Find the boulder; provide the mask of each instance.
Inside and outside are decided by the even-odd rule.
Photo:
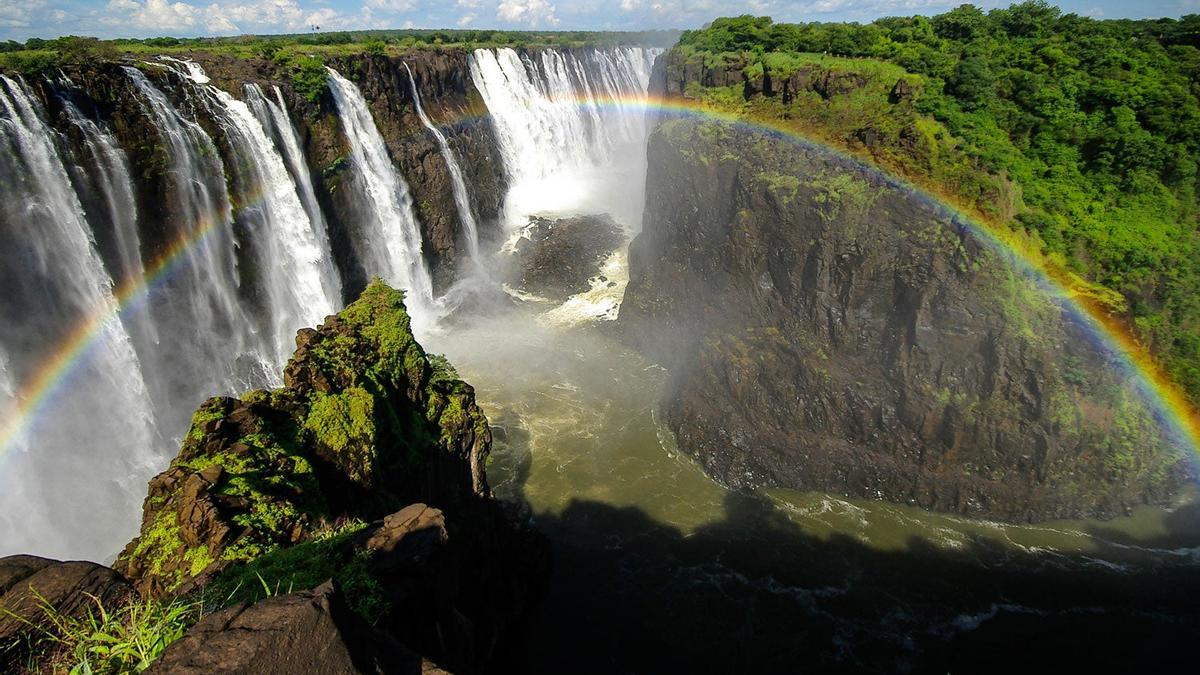
[[[0,651],[0,671],[12,672],[25,665],[30,654],[57,632],[56,626],[49,615],[80,618],[98,610],[98,604],[107,610],[120,605],[133,596],[133,589],[123,576],[112,569],[92,562],[78,561],[63,562],[25,555],[17,555],[0,559],[0,586],[3,590],[0,600],[0,645],[9,647]]]
[[[590,290],[593,280],[601,275],[601,265],[623,242],[624,236],[620,227],[609,215],[579,216],[554,220],[534,216],[515,245],[515,285],[526,293],[560,303],[572,295]]]
[[[147,672],[159,675],[181,675],[211,673],[258,675],[292,675],[298,673],[399,673],[422,673],[423,659],[387,635],[374,629],[348,607],[343,596],[331,581],[314,589],[270,598],[251,605],[239,604],[207,616],[190,629],[185,636],[167,648]]]

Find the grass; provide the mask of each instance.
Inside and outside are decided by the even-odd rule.
[[[21,616],[0,607],[0,612],[29,626],[33,633],[24,639],[36,644],[28,667],[30,671],[66,672],[75,675],[139,673],[145,671],[168,646],[183,636],[203,615],[203,603],[191,599],[155,600],[136,600],[114,609],[108,607],[97,597],[87,593],[91,605],[82,616],[71,616],[62,613],[41,595],[35,593],[37,615],[30,617]],[[7,645],[8,649],[19,647],[18,643]]]

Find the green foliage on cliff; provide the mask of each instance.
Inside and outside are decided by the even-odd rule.
[[[984,12],[968,4],[936,17],[883,18],[870,24],[776,24],[764,16],[718,19],[705,29],[685,32],[673,57],[678,64],[737,64],[758,89],[735,103],[747,114],[773,119],[869,155],[890,169],[931,186],[992,219],[1028,234],[1048,259],[1079,276],[1082,290],[1122,313],[1193,399],[1200,403],[1200,237],[1197,233],[1197,153],[1200,149],[1200,92],[1194,84],[1200,72],[1200,14],[1181,19],[1098,21],[1062,12],[1038,0]],[[717,106],[728,91],[692,91]],[[777,93],[790,77],[794,99],[785,105]],[[763,76],[771,79],[773,95],[764,95]]]
[[[326,90],[328,75],[323,60],[314,56],[304,55],[295,59],[292,63],[292,81],[295,91],[311,102],[317,102]]]

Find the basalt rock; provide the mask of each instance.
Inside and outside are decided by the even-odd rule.
[[[442,358],[430,358],[414,339],[400,293],[375,280],[357,301],[315,329],[300,330],[280,389],[209,399],[196,413],[177,459],[150,483],[140,534],[121,553],[115,565],[146,597],[187,594],[211,586],[218,597],[232,597],[270,581],[282,589],[308,589],[330,578],[346,577],[354,610],[414,653],[459,673],[482,672],[514,658],[521,626],[536,601],[549,564],[545,540],[528,527],[529,515],[492,499],[483,466],[492,442],[487,420],[476,404],[473,391]],[[175,649],[163,672],[199,672],[210,668],[230,672],[341,669],[349,660],[363,672],[402,672],[421,665],[381,642],[378,651],[353,646],[350,634],[359,631],[326,590],[285,601],[228,611],[197,626],[191,641]],[[285,656],[276,653],[286,645],[312,644],[322,635],[330,649]],[[378,664],[399,658],[395,669]]]
[[[78,561],[63,562],[25,555],[0,558],[0,672],[17,672],[26,665],[30,654],[53,642],[53,636],[60,630],[56,623],[60,617],[81,618],[90,611],[95,612],[98,603],[106,607],[116,606],[133,596],[133,589],[123,577],[112,569],[92,562]]]
[[[586,291],[591,287],[591,280],[600,274],[601,266],[607,257],[622,244],[621,227],[608,215],[580,216],[555,220],[537,217],[532,218],[523,235],[515,244],[516,284],[525,292],[557,302],[562,302],[572,295]]]
[[[147,672],[159,675],[226,673],[291,675],[295,673],[422,673],[422,659],[386,634],[373,628],[348,607],[343,596],[331,581],[317,588],[267,599],[254,604],[239,604],[205,617],[162,654]]]
[[[1017,520],[1118,514],[1133,504],[1165,502],[1184,478],[1184,464],[1132,383],[1110,354],[1094,346],[1085,326],[1022,273],[1020,266],[981,242],[970,227],[922,196],[859,164],[832,156],[819,148],[777,141],[722,125],[667,121],[650,138],[645,228],[631,247],[631,277],[618,324],[672,370],[663,412],[681,447],[724,483],[738,487],[780,486],[883,499],[978,516]]]

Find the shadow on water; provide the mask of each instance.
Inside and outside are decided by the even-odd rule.
[[[1085,558],[1017,551],[982,538],[949,552],[915,536],[904,551],[879,551],[843,534],[824,539],[805,533],[765,497],[731,492],[725,499],[724,518],[688,534],[654,521],[639,509],[586,501],[572,502],[560,515],[539,515],[537,525],[553,542],[555,564],[543,610],[528,647],[533,672],[618,673],[703,672],[1135,672],[1194,663],[1192,647],[1200,636],[1200,579],[1194,559],[1120,567]]]

